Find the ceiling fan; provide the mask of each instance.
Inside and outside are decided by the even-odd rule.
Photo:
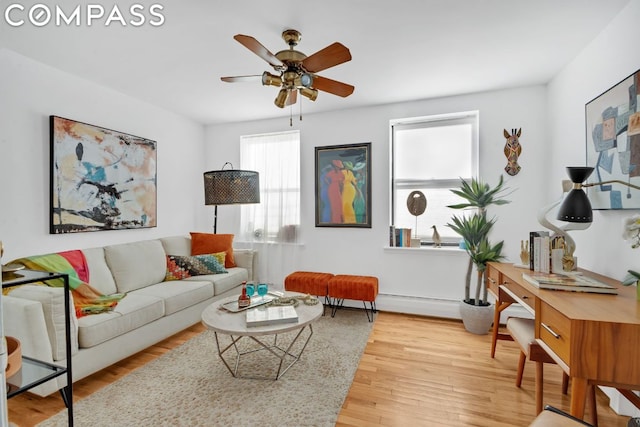
[[[312,101],[316,100],[319,90],[343,97],[353,94],[354,86],[317,75],[316,73],[352,60],[349,49],[340,43],[336,42],[309,56],[295,49],[301,38],[301,32],[289,28],[282,33],[282,38],[289,45],[289,49],[279,51],[274,55],[253,37],[240,34],[235,35],[234,39],[271,65],[278,74],[273,74],[267,71],[260,75],[221,77],[223,82],[241,82],[259,80],[266,86],[275,86],[281,88],[274,102],[277,107],[282,108],[296,103],[298,92]]]

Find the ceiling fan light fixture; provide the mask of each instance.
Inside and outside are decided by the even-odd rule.
[[[312,101],[316,101],[318,94],[318,90],[305,87],[299,89],[301,95],[305,96],[307,98]]]
[[[300,82],[299,86],[305,86],[303,87],[308,88],[312,87],[313,83],[313,75],[305,72],[301,74],[299,78]]]
[[[280,87],[282,84],[281,77],[277,76],[265,71],[262,75],[262,84],[266,86],[273,86]]]
[[[281,89],[278,94],[274,102],[275,105],[279,108],[284,108],[288,95],[288,90],[286,89]]]

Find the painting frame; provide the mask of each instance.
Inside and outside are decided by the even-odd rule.
[[[50,213],[49,218],[50,234],[60,234],[112,230],[151,228],[157,226],[157,143],[153,140],[74,120],[50,115]]]
[[[340,227],[371,228],[371,142],[337,145],[315,147],[315,227]],[[344,187],[345,182],[351,183],[351,187]],[[344,188],[351,188],[349,192],[344,193]],[[351,198],[351,203],[347,200]]]
[[[640,69],[639,69],[585,104],[586,165],[595,168],[587,183],[604,183],[587,188],[588,195],[594,210],[605,210],[640,209],[640,191],[611,181],[620,181],[640,186]]]

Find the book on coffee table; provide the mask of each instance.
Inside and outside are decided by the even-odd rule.
[[[298,316],[294,306],[270,306],[268,307],[261,307],[249,310],[246,311],[246,323],[247,327],[253,327],[278,324],[287,323],[298,323]]]

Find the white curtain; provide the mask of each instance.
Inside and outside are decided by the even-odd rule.
[[[260,204],[242,205],[240,239],[248,243],[250,247],[258,251],[258,266],[255,279],[261,282],[273,283],[277,288],[281,288],[285,276],[296,269],[300,218],[300,131],[241,136],[241,151],[240,155],[241,169],[258,171],[260,183]]]

